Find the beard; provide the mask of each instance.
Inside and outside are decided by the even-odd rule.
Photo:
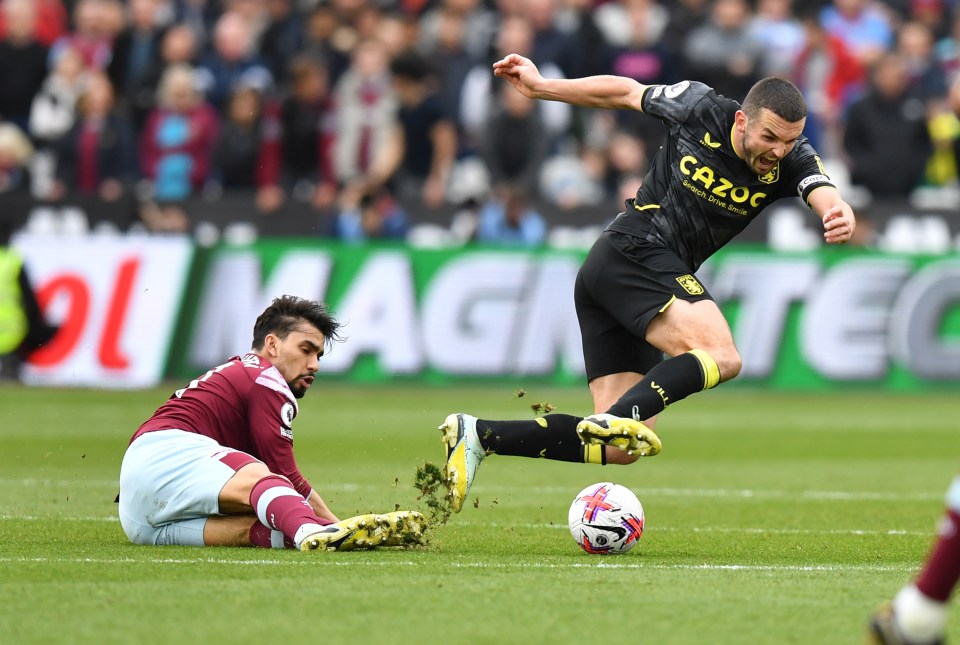
[[[304,397],[308,388],[301,386],[299,386],[296,381],[293,383],[288,383],[289,388],[290,386],[291,391],[296,399],[300,399]]]

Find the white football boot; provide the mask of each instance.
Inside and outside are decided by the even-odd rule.
[[[443,434],[443,441],[446,451],[445,476],[450,504],[453,511],[458,512],[462,509],[479,467],[486,454],[480,443],[476,428],[477,418],[463,413],[449,414],[439,429]]]

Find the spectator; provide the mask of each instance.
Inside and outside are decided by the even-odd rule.
[[[684,43],[688,41],[691,32],[708,22],[710,5],[708,0],[677,0],[668,4],[669,15],[663,36],[663,42],[674,51],[675,55],[682,56]]]
[[[808,114],[804,132],[814,147],[827,157],[840,158],[842,150],[842,121],[851,102],[862,93],[865,80],[865,71],[859,60],[854,56],[842,39],[827,32],[820,23],[818,10],[814,7],[801,8],[801,23],[804,29],[805,43],[793,65],[792,79],[803,94],[808,106]]]
[[[33,148],[25,134],[15,125],[11,123],[0,123],[0,195],[17,193],[28,194],[30,189],[30,160],[33,153]]]
[[[459,114],[462,126],[467,137],[467,147],[474,148],[479,145],[485,135],[484,130],[493,107],[493,101],[498,94],[493,87],[494,77],[489,63],[483,62],[474,66],[465,78],[461,95]],[[530,54],[533,44],[533,34],[531,28],[524,18],[519,16],[504,16],[496,40],[494,59],[498,59],[512,52],[525,56]],[[552,137],[558,137],[566,134],[570,125],[572,112],[570,105],[559,102],[544,102],[543,107],[543,117],[547,132]],[[565,78],[559,67],[552,63],[546,63],[541,68],[543,75],[550,78]]]
[[[575,70],[570,76],[585,76],[605,73],[609,71],[610,44],[600,24],[600,12],[606,8],[617,7],[619,3],[606,3],[599,6],[595,12],[592,0],[565,0],[558,16],[558,21],[570,35],[573,41],[570,45],[571,51],[576,51]],[[664,24],[667,18],[667,10],[654,3],[650,6],[662,12]]]
[[[17,378],[22,364],[32,352],[40,348],[55,336],[57,328],[46,323],[22,258],[10,245],[11,227],[0,222],[0,379]],[[15,126],[5,124],[0,126],[0,143],[4,140]],[[0,146],[0,157],[5,154]],[[20,137],[26,141],[21,132]]]
[[[868,67],[893,46],[893,28],[887,15],[869,0],[833,0],[832,4],[824,7],[819,18],[827,32],[843,40],[846,45],[863,66]]]
[[[419,39],[417,22],[401,13],[381,10],[370,4],[363,13],[364,19],[359,22],[358,34],[361,40],[379,40],[385,47],[388,57],[392,59],[407,51],[415,49]]]
[[[219,134],[219,121],[216,113],[195,87],[195,71],[187,66],[173,66],[162,76],[158,92],[158,107],[151,112],[140,138],[140,159],[141,171],[151,187],[153,197],[160,202],[180,201],[200,190],[208,179],[212,153]]]
[[[120,198],[132,185],[136,177],[136,139],[132,126],[127,117],[115,109],[114,90],[107,76],[102,73],[92,73],[77,104],[78,120],[57,146],[57,179],[51,198],[58,199],[69,193],[84,195],[95,195],[106,201],[114,201]]]
[[[903,58],[908,72],[910,93],[927,103],[935,99],[941,99],[947,95],[948,81],[945,73],[935,56],[933,35],[928,26],[918,22],[907,22],[901,26],[897,34],[897,51]]]
[[[494,197],[482,206],[476,235],[477,242],[487,244],[517,246],[531,248],[543,245],[546,238],[546,223],[542,216],[530,205],[523,189],[515,185],[503,184],[494,189]]]
[[[680,61],[662,39],[663,30],[666,24],[666,16],[659,15],[663,9],[644,0],[634,0],[628,4],[624,19],[631,35],[622,46],[614,48],[611,66],[611,73],[633,79],[645,85],[670,84],[680,81]],[[609,137],[613,128],[618,126],[634,133],[641,138],[647,154],[653,154],[661,144],[667,132],[667,128],[661,120],[647,118],[641,113],[634,111],[618,111],[613,113],[594,110],[584,113],[594,130],[599,129],[605,138]]]
[[[792,13],[793,0],[759,0],[756,14],[749,23],[749,35],[762,44],[766,52],[762,61],[760,71],[763,76],[789,76],[792,71],[792,65],[805,45],[805,37],[803,25]]]
[[[67,13],[62,0],[29,0],[28,4],[32,5],[36,17],[33,28],[32,35],[35,40],[45,47],[49,47],[61,37],[67,31]],[[0,39],[6,39],[9,35],[8,19],[5,11],[0,10]],[[0,5],[4,6],[12,0],[1,0]]]
[[[269,0],[265,3],[268,19],[268,23],[260,38],[259,51],[277,84],[281,85],[285,82],[290,62],[303,47],[304,37],[304,28],[302,16],[295,8],[292,0]]]
[[[345,242],[358,243],[375,240],[404,240],[408,231],[408,219],[406,213],[386,190],[379,189],[372,193],[366,193],[357,200],[352,200],[348,195],[343,207],[334,221],[334,237]]]
[[[125,108],[136,105],[136,92],[143,87],[144,81],[161,59],[161,49],[166,29],[161,23],[160,0],[129,0],[129,24],[119,34],[113,45],[112,57],[106,70],[117,93],[119,101]],[[154,84],[159,75],[153,77]]]
[[[957,10],[952,21],[949,26],[950,30],[948,35],[938,40],[935,46],[935,55],[948,78],[957,78],[960,74],[960,10]]]
[[[403,131],[403,160],[393,180],[396,192],[401,201],[418,200],[428,207],[434,208],[440,206],[445,199],[447,182],[457,153],[457,139],[455,126],[443,111],[441,99],[435,88],[436,82],[428,63],[422,56],[411,50],[395,58],[391,63],[393,86],[399,105],[397,117]]]
[[[550,147],[550,138],[538,103],[513,90],[508,84],[499,84],[498,103],[484,128],[485,135],[481,142],[480,151],[489,172],[491,185],[500,185],[511,182],[530,196],[536,194],[540,175]]]
[[[420,50],[428,57],[435,67],[439,81],[439,93],[443,112],[459,124],[459,103],[464,78],[478,59],[467,48],[467,27],[464,17],[454,11],[445,8],[432,13],[436,18],[436,31],[435,38],[426,39],[421,38]]]
[[[909,79],[905,62],[897,53],[887,53],[878,60],[871,73],[871,86],[869,92],[850,107],[843,142],[849,161],[852,183],[867,188],[874,197],[907,197],[922,180],[925,168],[932,151],[931,139],[927,128],[926,113],[923,103],[908,93]]]
[[[302,49],[302,54],[326,62],[329,87],[334,87],[349,66],[350,62],[351,48],[356,44],[355,33],[343,38],[344,31],[341,27],[338,16],[329,4],[319,4],[308,15]]]
[[[75,105],[83,90],[86,77],[82,58],[77,50],[65,46],[52,54],[53,66],[40,91],[34,98],[31,105],[30,122],[30,132],[41,146],[56,143],[72,127],[75,116]]]
[[[957,76],[951,85],[948,96],[948,104],[956,119],[960,119],[960,76]],[[957,174],[960,175],[960,133],[955,129],[952,143],[952,147],[954,155],[954,166],[957,170]]]
[[[684,45],[683,56],[687,76],[698,80],[710,86],[720,94],[733,99],[742,100],[750,88],[760,77],[760,63],[765,54],[762,44],[751,35],[749,27],[750,11],[746,0],[716,0],[707,22],[690,33]]]
[[[148,113],[156,106],[157,93],[156,89],[160,83],[160,79],[168,68],[178,65],[195,66],[198,54],[198,43],[196,33],[191,29],[182,25],[175,25],[165,32],[160,44],[159,56],[141,78],[135,82],[128,90],[129,105],[131,116],[138,131],[143,129]]]
[[[385,47],[381,42],[374,40],[361,41],[354,50],[351,67],[341,78],[334,91],[334,119],[331,131],[335,133],[332,148],[333,171],[338,183],[357,194],[376,192],[392,177],[401,161],[403,153],[403,139],[402,130],[397,120],[397,100],[392,88]]]
[[[628,30],[628,36],[622,43],[612,47],[611,71],[615,74],[626,76],[646,85],[657,84],[671,84],[679,80],[678,60],[668,48],[662,39],[665,22],[659,13],[663,9],[644,0],[627,3],[622,20]]]
[[[906,13],[906,19],[922,24],[928,28],[933,36],[935,41],[948,36],[951,28],[951,5],[956,12],[956,2],[952,0],[908,0],[909,9]]]
[[[32,0],[5,0],[0,8],[5,21],[6,35],[0,43],[0,117],[15,124],[23,130],[28,128],[32,99],[40,91],[47,73],[48,48],[35,39],[36,9]]]
[[[69,47],[63,47],[51,55],[53,66],[40,91],[33,99],[30,112],[29,131],[37,147],[37,153],[34,158],[32,179],[36,186],[36,194],[41,197],[48,197],[52,189],[56,170],[56,157],[55,150],[61,138],[72,128],[75,118],[75,105],[83,91],[87,74],[79,52]]]
[[[260,211],[271,212],[279,208],[283,200],[283,192],[279,185],[280,164],[279,151],[279,124],[275,109],[265,107],[264,98],[256,88],[241,86],[234,90],[227,103],[218,141],[214,150],[211,180],[219,188],[230,190],[256,191],[256,201]]]
[[[631,133],[623,130],[618,130],[613,133],[606,147],[606,156],[604,160],[603,186],[607,195],[615,198],[618,202],[621,201],[621,187],[625,181],[643,177],[647,172],[648,157],[641,141]],[[633,184],[635,193],[638,185],[642,183],[642,179]]]
[[[328,0],[333,11],[338,17],[341,26],[344,30],[344,33],[337,37],[349,42],[352,33],[352,42],[355,46],[360,40],[358,32],[358,25],[363,18],[363,13],[369,4],[368,0]]]
[[[610,46],[616,48],[625,47],[634,39],[645,42],[659,41],[670,23],[671,16],[670,9],[655,0],[626,0],[625,2],[604,3],[593,10],[594,18],[605,42]],[[682,3],[670,3],[672,9],[682,9]],[[634,33],[638,22],[642,24],[642,34]],[[690,28],[698,25],[694,24]]]
[[[213,36],[213,51],[202,57],[198,67],[198,79],[209,103],[217,110],[221,110],[234,87],[240,84],[257,87],[265,91],[273,85],[272,75],[255,50],[254,34],[249,23],[241,14],[228,11],[217,20]]]
[[[557,23],[557,0],[526,0],[522,5],[522,16],[526,19],[532,30],[533,34],[532,56],[537,60],[554,63],[559,67],[565,77],[570,77],[575,74],[579,68],[579,52],[575,47],[575,42],[568,33],[558,28]]]
[[[431,52],[439,48],[445,38],[444,31],[450,28],[450,22],[458,22],[466,27],[463,32],[462,49],[471,59],[486,59],[496,28],[496,15],[488,9],[481,0],[441,0],[441,2],[426,11],[420,19],[420,46],[424,51]]]
[[[300,201],[310,201],[318,208],[324,209],[330,207],[336,198],[337,187],[332,165],[332,147],[333,137],[330,128],[331,100],[329,94],[327,67],[322,62],[311,56],[301,55],[291,62],[291,90],[289,95],[283,99],[280,109],[281,147],[281,182],[284,188],[289,191]]]
[[[69,48],[78,52],[86,69],[93,70],[105,70],[111,58],[113,31],[116,27],[114,23],[112,13],[118,6],[111,0],[78,0],[73,10],[73,20],[74,30],[60,37],[52,46],[52,54],[56,57],[62,49]]]
[[[220,2],[211,2],[207,0],[176,0],[173,6],[173,16],[171,24],[185,27],[193,33],[198,47],[198,51],[206,49],[209,43],[209,36],[212,32],[222,7]]]

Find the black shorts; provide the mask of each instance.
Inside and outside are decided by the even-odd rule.
[[[677,255],[662,245],[619,232],[604,231],[593,245],[578,274],[574,292],[575,304],[580,326],[587,379],[591,380],[600,376],[625,372],[648,373],[650,369],[663,360],[662,352],[645,341],[646,330],[651,320],[675,299],[690,301],[712,300],[711,296]]]

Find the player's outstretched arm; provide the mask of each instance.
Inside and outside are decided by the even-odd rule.
[[[824,228],[824,237],[826,242],[833,244],[846,242],[850,240],[856,228],[856,220],[852,208],[840,196],[839,191],[830,186],[823,186],[813,190],[808,197],[808,202],[810,206],[822,220]]]
[[[608,75],[602,75],[573,79],[546,79],[542,77],[534,63],[525,57],[515,54],[510,54],[493,65],[494,74],[507,80],[520,92],[530,98],[559,101],[583,107],[613,109],[641,109],[640,101],[647,86],[641,84],[630,78]]]

